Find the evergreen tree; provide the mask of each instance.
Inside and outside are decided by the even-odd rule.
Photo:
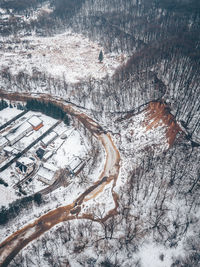
[[[34,200],[39,206],[42,202],[42,197],[40,193],[36,193],[35,195],[34,193]]]
[[[103,54],[102,49],[99,54],[99,57],[98,57],[100,64],[103,60]]]

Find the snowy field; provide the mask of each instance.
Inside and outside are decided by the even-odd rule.
[[[12,108],[8,107],[0,111],[0,125],[2,125],[13,118],[24,111],[20,110],[16,109],[18,108]]]
[[[99,63],[98,58],[100,50],[104,50],[96,43],[92,42],[87,38],[82,35],[69,32],[66,33],[57,35],[53,37],[38,37],[34,36],[22,38],[18,40],[19,44],[17,46],[13,39],[13,43],[8,45],[10,49],[8,49],[6,42],[5,44],[4,51],[0,50],[1,61],[0,66],[2,69],[6,67],[10,68],[11,73],[16,74],[20,72],[24,72],[32,75],[35,70],[46,73],[47,75],[51,75],[55,77],[65,78],[66,82],[71,83],[75,83],[88,78],[94,78],[98,79],[108,75],[112,74],[121,62],[121,55],[104,54],[104,58],[103,63]]]

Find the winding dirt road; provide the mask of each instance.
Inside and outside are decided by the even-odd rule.
[[[69,205],[58,208],[49,212],[25,227],[17,231],[10,236],[3,242],[0,245],[0,266],[2,267],[7,266],[16,255],[22,249],[30,242],[34,240],[54,226],[58,223],[75,219],[88,219],[101,222],[107,220],[109,216],[112,216],[117,213],[118,201],[118,195],[113,191],[119,174],[120,164],[120,156],[118,151],[112,140],[110,134],[104,132],[103,128],[85,114],[80,112],[72,107],[72,106],[61,101],[53,99],[51,96],[44,95],[39,98],[38,97],[34,97],[28,94],[16,93],[7,93],[0,90],[0,97],[17,101],[26,101],[33,98],[45,102],[51,102],[63,108],[63,110],[79,120],[93,135],[97,137],[103,146],[106,152],[106,160],[103,171],[97,181]],[[87,214],[79,215],[81,211],[83,203],[91,199],[96,197],[99,193],[103,191],[104,187],[111,182],[113,180],[112,194],[115,204],[115,208],[109,211],[107,215],[102,219],[95,219],[92,214]]]

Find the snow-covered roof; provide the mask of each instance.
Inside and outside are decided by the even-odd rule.
[[[65,125],[63,128],[63,124],[59,124],[55,129],[54,127],[54,132],[55,132],[59,135],[63,134],[65,132],[69,130],[66,130]]]
[[[50,179],[51,181],[53,177],[55,172],[51,171],[50,170],[43,167],[40,167],[40,168],[37,174],[39,175],[37,176],[39,176],[46,179],[50,181]]]
[[[39,117],[35,116],[33,116],[27,121],[34,127],[35,127],[39,126],[42,122],[42,121]]]
[[[5,148],[4,146],[4,151],[7,152],[11,153],[14,149],[13,147],[7,146]]]
[[[73,158],[68,164],[69,167],[73,170],[83,161],[77,157],[75,158]]]
[[[53,172],[56,172],[57,170],[57,168],[53,165],[48,163],[44,163],[43,166],[44,168]]]
[[[31,130],[32,129],[31,125],[27,122],[22,123],[18,128],[17,127],[15,132],[12,132],[13,128],[6,137],[10,142],[11,142],[16,139],[21,135],[26,132]]]
[[[47,145],[51,142],[58,136],[57,133],[56,134],[53,130],[52,132],[42,139],[42,143],[45,145]]]
[[[8,142],[8,141],[5,137],[1,137],[0,140],[0,147],[7,144]]]
[[[46,160],[50,157],[52,157],[50,156],[54,153],[52,151],[48,151],[48,152],[44,154],[43,159]]]
[[[26,166],[34,163],[35,162],[31,159],[27,157],[21,157],[20,160],[19,158],[17,162],[22,164]]]

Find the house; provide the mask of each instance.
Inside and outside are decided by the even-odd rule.
[[[29,119],[28,120],[28,121],[32,126],[35,131],[39,130],[42,126],[43,128],[43,121],[38,117],[34,115],[35,116],[33,116]]]
[[[25,122],[18,126],[13,129],[11,129],[9,133],[5,136],[8,141],[9,145],[12,145],[18,141],[28,133],[32,130],[32,128],[31,124],[26,121]]]
[[[52,185],[54,182],[56,178],[56,173],[57,169],[54,165],[46,163],[43,163],[39,170],[37,174],[38,174],[38,180],[39,180],[48,185]]]
[[[34,170],[35,162],[34,160],[27,157],[23,157],[19,159],[18,159],[16,163],[16,167],[18,171],[18,172],[23,173],[29,174]]]
[[[52,131],[52,132],[43,138],[41,142],[44,147],[46,147],[58,137],[58,134],[56,132]]]

